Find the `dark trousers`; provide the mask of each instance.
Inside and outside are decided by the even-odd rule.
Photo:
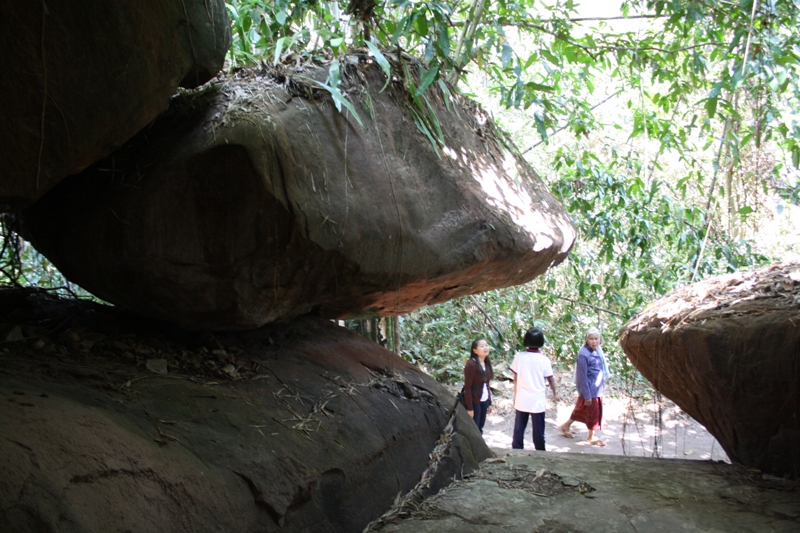
[[[523,441],[528,421],[529,415],[532,422],[532,435],[535,449],[541,451],[545,451],[545,413],[529,413],[516,410],[516,415],[512,443],[512,449],[524,449]]]
[[[486,401],[475,403],[473,405],[473,418],[479,430],[482,434],[485,423],[487,412],[489,407],[491,403],[491,400],[486,400]]]

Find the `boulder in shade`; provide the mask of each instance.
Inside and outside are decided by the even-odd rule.
[[[25,331],[24,339],[7,344],[0,389],[4,409],[0,409],[0,522],[7,531],[91,531],[172,532],[273,531],[358,532],[388,509],[397,497],[422,484],[435,490],[476,469],[480,461],[492,455],[473,422],[446,389],[395,354],[328,321],[306,318],[257,330],[213,337],[187,334],[166,328],[163,334],[108,306],[46,301],[32,297],[11,309],[0,295],[0,319]],[[28,321],[31,298],[38,313]]]
[[[226,9],[223,0],[117,0],[69,0],[52,2],[4,1],[0,7],[0,49],[4,50],[0,91],[0,114],[3,118],[3,127],[0,131],[0,211],[15,211],[35,201],[63,178],[76,173],[111,153],[164,111],[178,87],[195,87],[207,81],[220,70],[231,41]]]

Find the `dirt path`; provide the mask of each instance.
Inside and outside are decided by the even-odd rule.
[[[701,425],[668,400],[643,404],[622,395],[604,398],[604,417],[603,428],[596,433],[607,444],[603,448],[586,443],[587,430],[584,424],[574,422],[572,429],[575,439],[566,438],[559,432],[558,425],[567,420],[572,410],[576,396],[564,383],[570,380],[566,376],[557,376],[562,399],[556,406],[551,402],[546,414],[546,427],[545,438],[547,451],[662,458],[724,461],[729,462],[726,454],[714,437]],[[487,422],[484,431],[484,439],[491,448],[510,450],[515,416],[512,402],[513,384],[504,380],[493,384],[496,393],[493,403],[493,412],[487,416]],[[530,426],[525,435],[525,450],[533,450]],[[660,431],[658,422],[659,408],[661,418]]]

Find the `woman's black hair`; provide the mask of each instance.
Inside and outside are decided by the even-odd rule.
[[[538,328],[534,327],[529,329],[526,333],[524,337],[524,346],[534,348],[538,348],[542,347],[545,343],[543,332]]]
[[[470,349],[470,357],[474,359],[478,360],[478,356],[474,351],[480,341],[485,341],[486,339],[482,337],[479,337],[472,342]],[[493,374],[490,357],[488,356],[484,359],[484,363],[486,366],[486,371],[490,378],[494,375]]]

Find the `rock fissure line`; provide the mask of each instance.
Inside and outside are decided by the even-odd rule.
[[[231,471],[241,478],[246,484],[252,495],[256,505],[264,509],[275,523],[280,526],[283,516],[283,514],[279,512],[270,504],[256,484],[248,475],[232,470]]]
[[[369,523],[362,533],[370,533],[379,530],[384,525],[409,514],[418,507],[425,500],[425,492],[430,486],[430,482],[439,466],[440,461],[445,454],[452,441],[456,416],[455,408],[451,413],[449,418],[429,457],[428,465],[421,475],[418,483],[404,496],[398,493],[393,506],[380,517]]]

